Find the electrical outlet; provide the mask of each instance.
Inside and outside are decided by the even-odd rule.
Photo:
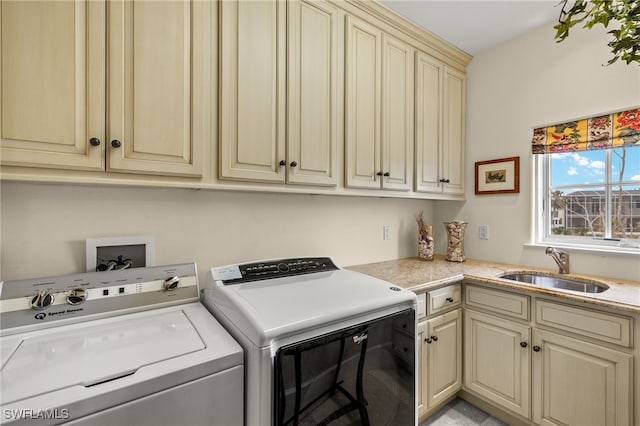
[[[387,225],[384,225],[383,228],[383,240],[387,241],[391,239],[390,237],[391,227]]]
[[[489,229],[488,225],[479,225],[479,239],[486,240],[490,239],[489,238]]]

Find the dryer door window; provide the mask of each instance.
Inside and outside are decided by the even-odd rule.
[[[337,331],[333,333],[280,348],[276,355],[274,373],[274,425],[415,425],[415,310],[409,309],[396,314]]]

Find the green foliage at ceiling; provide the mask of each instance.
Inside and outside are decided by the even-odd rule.
[[[569,36],[570,29],[577,24],[584,23],[583,28],[589,29],[601,23],[606,29],[611,22],[614,28],[607,33],[612,35],[612,39],[608,44],[613,56],[608,62],[608,66],[619,60],[625,61],[627,65],[634,62],[640,65],[640,0],[574,0],[563,0],[559,3],[563,6],[559,18],[559,22],[553,27],[557,31],[555,36],[556,42],[561,42]]]

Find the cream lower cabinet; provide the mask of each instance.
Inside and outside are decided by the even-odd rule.
[[[276,1],[246,1],[231,0],[220,2],[221,18],[221,59],[219,169],[219,179],[282,183],[290,183],[333,186],[337,184],[337,166],[339,86],[339,26],[342,13],[328,2],[297,0],[288,2]]]
[[[530,339],[531,327],[494,316],[466,309],[464,326],[465,334],[464,348],[465,382],[466,388],[494,403],[526,418],[530,418],[530,368],[531,362]]]
[[[470,285],[465,285],[465,304],[464,341],[465,389],[509,413],[515,414],[526,423],[560,426],[629,426],[633,424],[633,318],[537,298],[533,299],[535,318],[530,317],[530,297],[522,294]]]
[[[633,391],[632,382],[632,355],[547,331],[533,330],[533,419],[536,424],[558,426],[569,425],[592,426],[633,425],[631,408]]]
[[[133,173],[194,176],[202,175],[202,151],[205,125],[206,83],[211,49],[206,35],[210,28],[210,3],[195,1],[69,1],[63,2],[2,0],[1,83],[0,156],[3,165],[88,170],[103,170]]]
[[[413,47],[383,32],[374,25],[351,16],[347,16],[346,25],[345,114],[345,172],[346,186],[354,188],[385,189],[407,191],[412,190],[413,172]]]
[[[464,195],[464,157],[465,137],[464,133],[465,119],[465,76],[418,50],[415,60],[415,89],[416,191],[456,195]]]
[[[424,396],[420,399],[425,410],[435,407],[444,402],[458,391],[462,384],[462,316],[461,309],[457,309],[448,313],[430,319],[424,322],[421,344],[423,346],[421,362],[422,374],[421,378],[426,384],[422,390]]]
[[[429,316],[419,322],[417,335],[418,345],[418,415],[421,417],[433,411],[456,394],[462,385],[462,311],[460,307],[460,283],[428,292],[424,298],[419,297],[419,303],[423,303],[427,306],[424,312]]]

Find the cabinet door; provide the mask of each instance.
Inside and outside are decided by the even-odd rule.
[[[464,194],[464,172],[465,112],[465,76],[457,71],[444,67],[444,75],[443,94],[444,98],[443,113],[443,143],[442,148],[443,178],[449,181],[443,185],[443,192],[449,194]]]
[[[285,170],[279,163],[285,161],[285,69],[286,3],[282,1],[250,1],[229,0],[220,2],[220,103],[219,178],[224,179],[234,179],[273,182],[284,182]]]
[[[381,124],[382,170],[383,174],[382,185],[383,189],[403,190],[407,191],[411,189],[413,178],[413,90],[413,49],[408,45],[392,37],[385,34],[382,39],[382,51]]]
[[[418,323],[417,332],[417,352],[418,368],[416,369],[417,381],[417,401],[418,417],[420,417],[428,410],[427,397],[428,365],[426,354],[427,344],[425,340],[429,335],[427,330],[428,326],[427,321],[422,321]]]
[[[297,0],[289,2],[288,21],[288,91],[287,182],[292,183],[336,186],[337,180],[338,112],[340,97],[338,93],[339,62],[338,43],[339,17],[338,9],[326,2]]]
[[[415,75],[416,86],[415,93],[416,165],[416,191],[423,192],[442,192],[440,179],[443,174],[441,163],[442,154],[441,150],[442,132],[441,122],[443,68],[442,64],[421,52],[417,52],[416,56]]]
[[[427,378],[427,404],[428,408],[434,407],[456,393],[462,385],[462,319],[461,310],[458,309],[431,319],[427,321],[426,335],[430,340],[423,340],[423,344],[426,344],[426,352],[427,364],[425,374]]]
[[[3,0],[0,4],[1,37],[0,58],[0,158],[2,164],[53,168],[98,170],[104,168],[105,100],[105,1],[13,1]],[[100,139],[100,145],[94,146],[89,143],[90,138]]]
[[[493,402],[526,418],[530,418],[530,327],[514,322],[472,311],[468,309],[465,314],[465,344],[464,348],[465,368],[465,386],[476,393]],[[524,348],[520,344],[527,344]]]
[[[346,23],[346,55],[345,108],[345,174],[347,187],[368,188],[380,188],[381,184],[377,173],[382,173],[380,161],[380,99],[381,39],[381,32],[376,28],[351,16],[347,16]]]
[[[533,390],[533,419],[537,424],[547,425],[619,426],[632,424],[632,355],[609,349],[546,331],[535,330],[533,342],[541,350],[533,354],[534,383]]]
[[[201,44],[203,27],[195,22],[207,15],[205,2],[172,0],[158,2],[113,0],[108,3],[109,33],[109,61],[108,170],[113,171],[149,173],[153,174],[202,175],[202,137],[203,117],[198,115],[201,111],[204,92],[202,85],[202,56],[207,54]]]

